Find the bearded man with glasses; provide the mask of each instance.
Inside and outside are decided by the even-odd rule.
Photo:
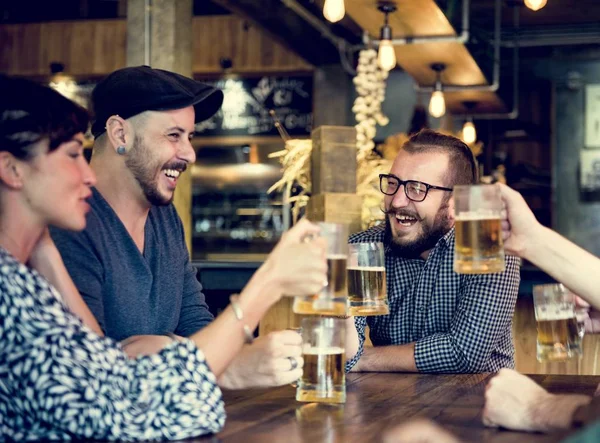
[[[382,316],[348,318],[347,357],[346,371],[465,373],[494,372],[504,367],[514,368],[514,350],[511,327],[520,279],[518,257],[506,256],[506,270],[501,273],[481,275],[456,274],[453,270],[454,241],[454,220],[450,209],[453,204],[452,188],[456,185],[475,184],[478,179],[477,164],[470,149],[459,139],[429,130],[424,130],[410,137],[398,154],[389,173],[380,175],[380,189],[384,196],[385,223],[349,237],[349,243],[383,242],[385,246],[385,263],[390,314]],[[364,347],[365,329],[368,324],[373,347]]]

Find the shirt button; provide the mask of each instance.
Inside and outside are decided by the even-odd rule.
[[[425,306],[422,305],[421,304],[418,308],[419,311],[424,312],[425,310]]]

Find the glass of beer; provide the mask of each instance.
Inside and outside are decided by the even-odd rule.
[[[372,316],[389,314],[386,279],[384,248],[383,243],[365,243],[349,244],[347,272],[348,276],[348,288],[349,314],[355,316]]]
[[[575,296],[561,284],[546,284],[533,287],[534,306],[537,325],[537,360],[541,362],[558,361],[564,361],[582,355],[582,343],[575,313]]]
[[[455,206],[455,236],[454,271],[463,274],[482,274],[503,272],[505,268],[505,259],[502,239],[501,220],[502,202],[499,187],[492,185],[470,185],[466,186],[455,186],[453,191]]]
[[[344,224],[324,222],[317,223],[321,229],[320,236],[327,240],[327,279],[322,290],[317,294],[294,297],[293,312],[297,314],[314,315],[324,315],[343,316],[347,315],[348,307],[347,275],[346,271],[348,251],[348,225]]]
[[[304,361],[303,374],[298,383],[296,395],[296,400],[302,402],[339,403],[344,403],[346,398],[345,381],[345,319],[326,317],[307,317],[302,320],[303,357]]]

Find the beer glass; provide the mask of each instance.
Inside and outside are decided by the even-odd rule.
[[[582,354],[582,343],[575,314],[575,296],[561,284],[546,284],[534,286],[533,291],[535,315],[537,326],[537,358],[539,362],[558,361],[564,361]]]
[[[463,274],[482,274],[503,272],[505,268],[505,259],[502,239],[501,220],[502,203],[498,187],[493,185],[469,185],[465,186],[455,186],[453,190],[455,206],[455,237],[454,271]]]
[[[349,245],[347,272],[348,276],[348,289],[349,311],[350,315],[359,316],[372,316],[389,314],[386,279],[384,248],[383,243],[358,243]]]
[[[309,317],[302,320],[303,357],[304,361],[303,374],[298,383],[296,395],[296,400],[302,402],[344,403],[346,398],[345,385],[345,319],[329,317]]]
[[[348,226],[343,224],[324,222],[317,223],[321,229],[320,236],[327,240],[327,279],[322,290],[317,294],[294,297],[293,312],[298,314],[313,315],[323,315],[346,316],[348,311],[347,288],[347,276],[346,272],[348,249]]]

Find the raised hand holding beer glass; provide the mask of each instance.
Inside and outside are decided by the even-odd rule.
[[[345,383],[345,320],[338,318],[317,316],[304,318],[301,323],[302,333],[302,350],[304,363],[302,376],[298,383],[296,397],[296,401],[309,402],[344,403],[346,398]]]
[[[503,272],[505,268],[505,258],[504,254],[501,221],[503,207],[499,187],[492,185],[465,185],[467,186],[454,186],[455,234],[456,232],[454,267],[455,272],[466,274],[482,274]]]
[[[347,282],[347,276],[346,272],[348,251],[348,226],[344,224],[324,222],[315,223],[320,229],[319,239],[327,243],[327,280],[323,282],[321,290],[315,293],[295,294],[288,295],[296,295],[293,306],[293,312],[298,314],[317,315],[327,315],[346,316],[348,311]]]
[[[537,325],[537,358],[539,362],[556,361],[564,361],[582,354],[582,343],[575,312],[575,295],[560,284],[546,284],[534,286],[533,291],[535,314]]]
[[[382,243],[357,243],[349,245],[348,264],[348,294],[350,315],[357,316],[364,316],[385,315],[389,313],[386,278],[384,247]]]

